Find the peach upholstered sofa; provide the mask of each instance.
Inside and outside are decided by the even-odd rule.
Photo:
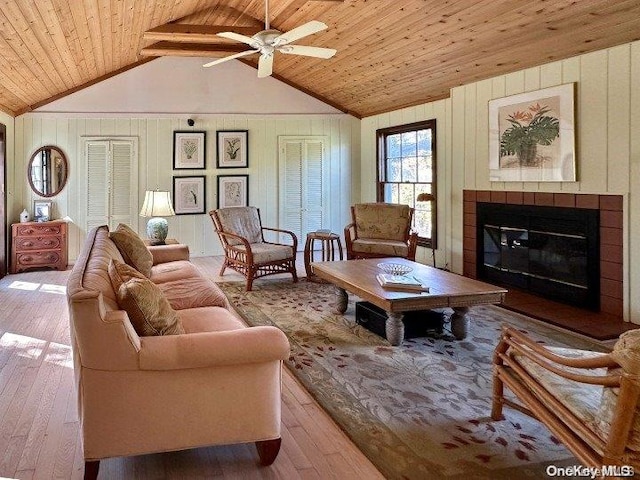
[[[190,261],[187,246],[173,244],[153,249],[153,265],[148,273],[151,282],[158,286],[177,315],[183,334],[142,336],[136,332],[128,314],[119,307],[119,298],[114,288],[110,267],[125,260],[104,225],[90,231],[68,281],[67,291],[75,374],[85,462],[85,478],[97,478],[100,459],[185,449],[212,445],[255,442],[262,465],[275,461],[280,444],[281,400],[281,362],[289,356],[289,343],[283,333],[275,327],[246,327],[229,311],[225,297],[215,284],[201,275]]]

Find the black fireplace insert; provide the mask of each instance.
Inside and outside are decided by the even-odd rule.
[[[478,278],[506,286],[510,286],[572,305],[598,311],[600,278],[599,265],[599,210],[570,208],[477,203],[477,238]]]

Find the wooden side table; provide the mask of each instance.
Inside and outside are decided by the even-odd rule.
[[[321,249],[322,254],[321,261],[336,261],[336,247],[338,252],[338,260],[343,260],[343,250],[341,240],[339,235],[334,233],[324,233],[312,232],[307,234],[304,252],[304,262],[306,274],[308,280],[320,283],[325,283],[325,281],[316,276],[311,269],[311,264],[314,260],[315,244],[316,241],[320,242]]]

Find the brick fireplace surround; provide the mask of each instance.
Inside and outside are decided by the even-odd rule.
[[[519,205],[529,205],[595,209],[600,211],[600,312],[621,320],[623,315],[623,206],[622,195],[577,194],[565,193],[465,190],[463,194],[464,206],[463,249],[464,275],[473,278],[477,278],[476,225],[476,206],[477,202]]]

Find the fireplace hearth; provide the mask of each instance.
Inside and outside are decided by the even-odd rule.
[[[599,289],[600,283],[599,260],[599,210],[541,206],[510,205],[489,203],[478,203],[476,207],[477,213],[477,277],[487,281],[537,294],[549,299],[599,312]]]

